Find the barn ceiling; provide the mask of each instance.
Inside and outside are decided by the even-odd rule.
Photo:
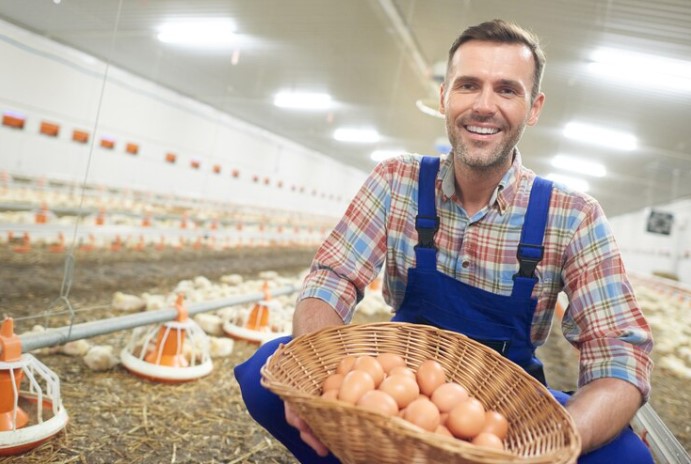
[[[691,3],[687,0],[579,0],[347,0],[0,0],[0,18],[89,54],[366,172],[374,166],[369,154],[376,149],[399,149],[431,155],[445,137],[443,120],[419,110],[419,104],[435,105],[438,98],[437,65],[445,60],[449,44],[465,27],[496,17],[513,20],[539,34],[548,58],[543,90],[548,97],[538,126],[528,129],[520,145],[525,163],[539,174],[558,173],[581,177],[610,216],[691,196],[691,71],[681,65],[691,66]],[[229,47],[211,50],[174,46],[156,39],[163,22],[188,18],[228,18],[235,26],[236,37]],[[564,136],[564,128],[573,121],[629,133],[636,137],[635,149],[597,147],[590,137],[573,139]],[[334,103],[324,111],[298,111],[274,106],[274,95],[284,89],[329,93]],[[632,67],[614,80],[592,72],[593,52],[601,47],[616,50],[606,65],[631,52],[640,54]],[[558,153],[603,164],[608,172],[604,177],[570,173],[551,164]],[[354,144],[333,139],[335,129],[348,126],[375,128],[381,136],[378,142]],[[656,64],[645,64],[643,54],[666,59]],[[664,71],[668,62],[680,69]]]

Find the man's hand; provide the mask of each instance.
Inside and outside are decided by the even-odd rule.
[[[642,404],[642,396],[639,390],[631,383],[615,378],[602,378],[593,381],[582,387],[567,402],[566,408],[575,421],[576,428],[582,439],[582,455],[605,444],[614,438],[631,420]]]
[[[316,298],[306,298],[298,303],[293,316],[293,336],[295,337],[322,329],[326,327],[333,326],[344,325],[343,321],[333,307],[321,300]],[[324,457],[328,455],[329,451],[327,447],[315,436],[310,428],[287,403],[284,403],[285,411],[285,416],[287,423],[299,430],[301,439],[314,450],[319,456]]]
[[[284,403],[286,422],[299,430],[301,439],[312,448],[320,457],[326,457],[329,452],[328,448],[313,434],[308,424],[303,421],[290,406],[288,403]]]

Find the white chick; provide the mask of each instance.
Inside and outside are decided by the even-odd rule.
[[[167,306],[166,297],[165,295],[142,293],[142,299],[146,302],[146,311],[162,309]]]
[[[91,348],[83,358],[84,362],[91,370],[99,372],[108,370],[110,369],[119,363],[119,358],[113,354],[113,347],[110,345],[96,345]]]
[[[194,320],[200,327],[205,332],[210,335],[218,336],[223,335],[223,331],[222,326],[223,323],[221,317],[211,314],[201,313],[194,316]]]
[[[194,278],[194,287],[201,290],[206,290],[212,287],[212,284],[209,279],[204,276],[198,276]]]
[[[685,363],[680,359],[673,355],[667,355],[660,360],[660,366],[669,370],[677,377],[680,378],[691,379],[691,368],[687,367]]]
[[[210,337],[210,348],[209,346],[210,356],[213,358],[230,356],[232,354],[234,347],[234,340],[226,337]]]
[[[79,339],[74,341],[68,342],[60,347],[60,352],[69,356],[84,356],[88,352],[91,347],[91,345],[87,340],[83,339]]]
[[[139,311],[145,309],[147,305],[146,301],[144,299],[137,296],[123,293],[118,291],[114,293],[112,301],[112,305],[114,309],[118,310],[129,311],[127,312]]]
[[[220,278],[220,281],[229,285],[238,285],[242,283],[243,282],[243,278],[241,275],[237,274],[228,274],[230,275],[225,275]]]
[[[270,270],[268,271],[263,271],[259,273],[259,278],[265,280],[272,280],[277,278],[279,274],[275,271]]]

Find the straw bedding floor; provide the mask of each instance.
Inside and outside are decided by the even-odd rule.
[[[79,359],[60,355],[42,355],[38,358],[61,377],[62,397],[71,418],[65,431],[41,446],[19,457],[0,458],[1,463],[110,463],[295,463],[282,446],[266,435],[249,417],[244,408],[232,371],[233,367],[254,352],[254,345],[236,342],[232,356],[215,360],[213,373],[195,382],[177,385],[158,384],[136,378],[119,366],[108,372],[96,373],[89,370]],[[97,311],[79,312],[80,317],[106,317],[117,314],[108,309],[114,291],[137,294],[146,291],[169,292],[179,280],[201,275],[214,279],[228,273],[239,273],[250,279],[260,271],[273,270],[286,275],[294,275],[307,267],[314,251],[309,249],[198,251],[157,253],[137,252],[95,252],[76,255],[72,283],[66,294],[75,309],[100,307]],[[61,294],[65,257],[38,250],[20,256],[0,249],[0,310],[18,319],[18,333],[44,321],[21,319],[27,316],[44,314],[57,309],[55,301]],[[686,382],[658,369],[655,374],[652,405],[687,449],[691,449],[691,393]],[[572,389],[575,381],[575,352],[561,339],[556,326],[553,335],[540,353],[548,368],[548,381],[557,388]],[[98,337],[91,342],[121,346],[127,339],[128,333],[119,332]],[[48,326],[64,325],[64,318],[50,317]],[[360,317],[359,323],[382,319]]]

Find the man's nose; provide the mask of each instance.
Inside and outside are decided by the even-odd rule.
[[[496,110],[496,96],[492,90],[488,89],[483,89],[477,93],[475,100],[473,104],[473,111],[480,114],[493,114]]]

